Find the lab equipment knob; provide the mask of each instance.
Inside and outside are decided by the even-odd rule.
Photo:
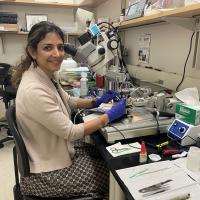
[[[183,133],[185,132],[185,128],[184,127],[180,127],[179,130],[182,134]]]
[[[105,49],[102,47],[98,49],[98,53],[101,55],[105,54]]]
[[[113,39],[111,40],[107,43],[108,50],[109,48],[111,51],[117,49],[118,47],[118,41],[115,39]]]

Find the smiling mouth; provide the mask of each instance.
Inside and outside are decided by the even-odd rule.
[[[54,64],[59,65],[63,62],[59,61],[49,61],[49,62]]]

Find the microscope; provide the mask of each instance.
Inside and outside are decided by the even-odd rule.
[[[99,75],[104,76],[105,80],[105,89],[109,90],[113,90],[119,93],[122,83],[126,81],[127,76],[125,70],[125,64],[122,57],[122,48],[120,36],[118,34],[117,29],[112,26],[112,25],[108,23],[110,28],[105,31],[100,31],[102,23],[98,23],[100,24],[95,24],[89,28],[88,32],[85,33],[78,38],[81,45],[77,48],[69,44],[65,44],[64,48],[65,52],[71,55],[76,62],[81,63],[88,64],[90,70],[95,73]],[[103,22],[104,24],[108,22]]]
[[[101,23],[91,26],[87,32],[79,37],[79,41],[81,45],[77,48],[69,44],[65,44],[64,48],[65,52],[71,55],[76,62],[88,64],[91,71],[92,71],[99,75],[104,76],[105,80],[105,84],[104,86],[106,90],[113,90],[119,93],[121,97],[126,98],[127,100],[127,114],[130,113],[131,118],[126,118],[122,119],[118,122],[113,122],[112,127],[108,126],[101,129],[102,134],[108,143],[111,143],[117,140],[127,139],[130,138],[156,134],[158,127],[158,122],[156,122],[155,118],[150,111],[140,108],[132,110],[133,107],[132,102],[129,106],[130,95],[133,95],[133,99],[136,94],[142,94],[142,97],[150,93],[151,91],[142,90],[142,88],[135,88],[133,84],[128,80],[128,74],[126,70],[125,62],[123,61],[121,40],[118,34],[117,30],[108,23],[109,27],[112,27],[105,31],[101,31]],[[161,133],[166,132],[167,126],[172,123],[172,119],[168,118],[167,119],[159,120],[159,129]],[[141,104],[141,102],[137,102],[137,105]],[[135,118],[134,115],[138,115]]]

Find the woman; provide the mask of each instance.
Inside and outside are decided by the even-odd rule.
[[[23,194],[45,197],[55,197],[85,194],[103,194],[107,193],[108,187],[108,171],[103,162],[94,152],[94,147],[82,144],[74,147],[74,142],[82,138],[86,135],[94,133],[95,131],[121,116],[125,113],[125,100],[122,100],[111,108],[107,113],[100,116],[94,120],[76,125],[70,120],[71,110],[78,108],[89,108],[97,106],[103,102],[107,102],[115,97],[115,92],[108,92],[98,100],[88,100],[69,96],[60,86],[56,81],[54,73],[59,70],[64,57],[64,35],[60,28],[49,22],[40,22],[32,27],[29,33],[26,49],[26,57],[13,71],[12,77],[13,83],[18,86],[16,101],[16,115],[18,128],[24,140],[29,156],[31,177],[21,177],[21,190]]]

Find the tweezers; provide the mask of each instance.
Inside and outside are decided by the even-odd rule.
[[[157,190],[163,186],[163,188],[165,184],[172,181],[172,179],[168,179],[168,180],[155,184],[141,189],[139,191],[140,193],[144,193],[152,191],[156,191]]]

